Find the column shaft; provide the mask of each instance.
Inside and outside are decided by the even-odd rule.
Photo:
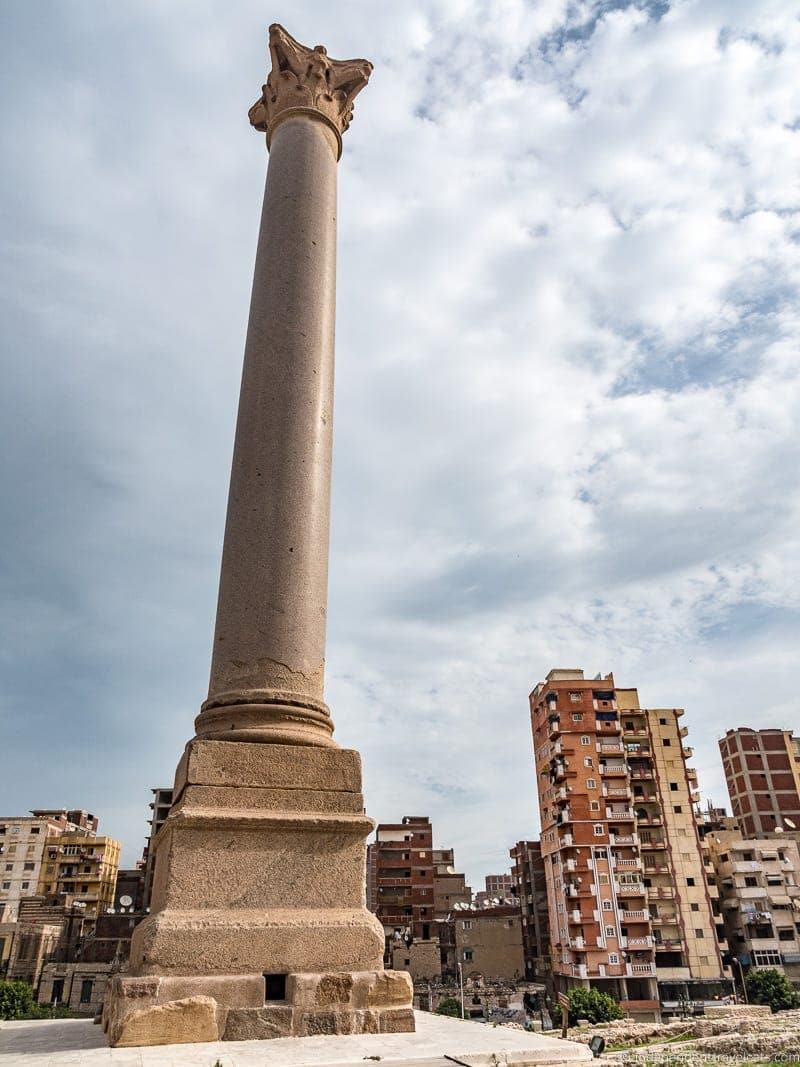
[[[332,744],[330,716],[323,702],[328,564],[334,358],[337,142],[327,124],[302,113],[282,121],[273,133],[256,259],[228,505],[209,692],[196,725],[198,736],[224,739]]]

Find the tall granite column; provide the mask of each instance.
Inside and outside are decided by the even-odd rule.
[[[332,430],[336,235],[336,171],[356,94],[366,85],[372,66],[364,60],[331,61],[322,47],[305,48],[278,26],[270,27],[271,73],[249,120],[265,134],[270,155],[252,293],[230,488],[209,692],[176,773],[173,808],[156,841],[152,912],[134,932],[129,971],[111,982],[103,1017],[112,1045],[140,1045],[209,1040],[413,1029],[412,988],[408,974],[382,971],[384,931],[365,903],[365,840],[374,824],[364,815],[359,753],[336,746],[330,714],[323,700]]]

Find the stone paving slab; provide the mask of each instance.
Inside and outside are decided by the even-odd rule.
[[[86,1020],[54,1020],[0,1023],[0,1067],[167,1067],[215,1067],[218,1060],[221,1067],[369,1067],[373,1064],[394,1067],[519,1067],[541,1067],[569,1063],[584,1063],[593,1057],[585,1045],[522,1031],[416,1012],[417,1032],[412,1034],[333,1036],[134,1048],[109,1048],[101,1028]]]

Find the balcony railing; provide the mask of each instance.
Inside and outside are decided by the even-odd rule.
[[[634,813],[632,809],[627,809],[623,810],[606,810],[606,818],[609,820],[622,820],[629,821],[634,819]]]
[[[620,919],[622,923],[634,922],[649,921],[650,917],[649,912],[643,909],[636,910],[620,910]]]
[[[618,764],[601,763],[600,768],[600,774],[607,777],[618,776],[626,776],[627,772],[626,764],[622,763]]]
[[[637,977],[646,976],[655,976],[656,970],[654,963],[636,963],[632,964],[628,963],[626,969],[627,976]]]

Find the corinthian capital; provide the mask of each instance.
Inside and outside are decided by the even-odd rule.
[[[269,31],[269,46],[272,68],[260,98],[249,110],[250,123],[258,130],[266,133],[268,146],[275,127],[284,119],[298,113],[310,114],[325,121],[336,134],[341,155],[341,136],[350,125],[355,97],[367,83],[372,70],[372,64],[365,59],[335,60],[329,58],[325,48],[319,44],[311,49],[299,43],[279,25],[273,24]]]

